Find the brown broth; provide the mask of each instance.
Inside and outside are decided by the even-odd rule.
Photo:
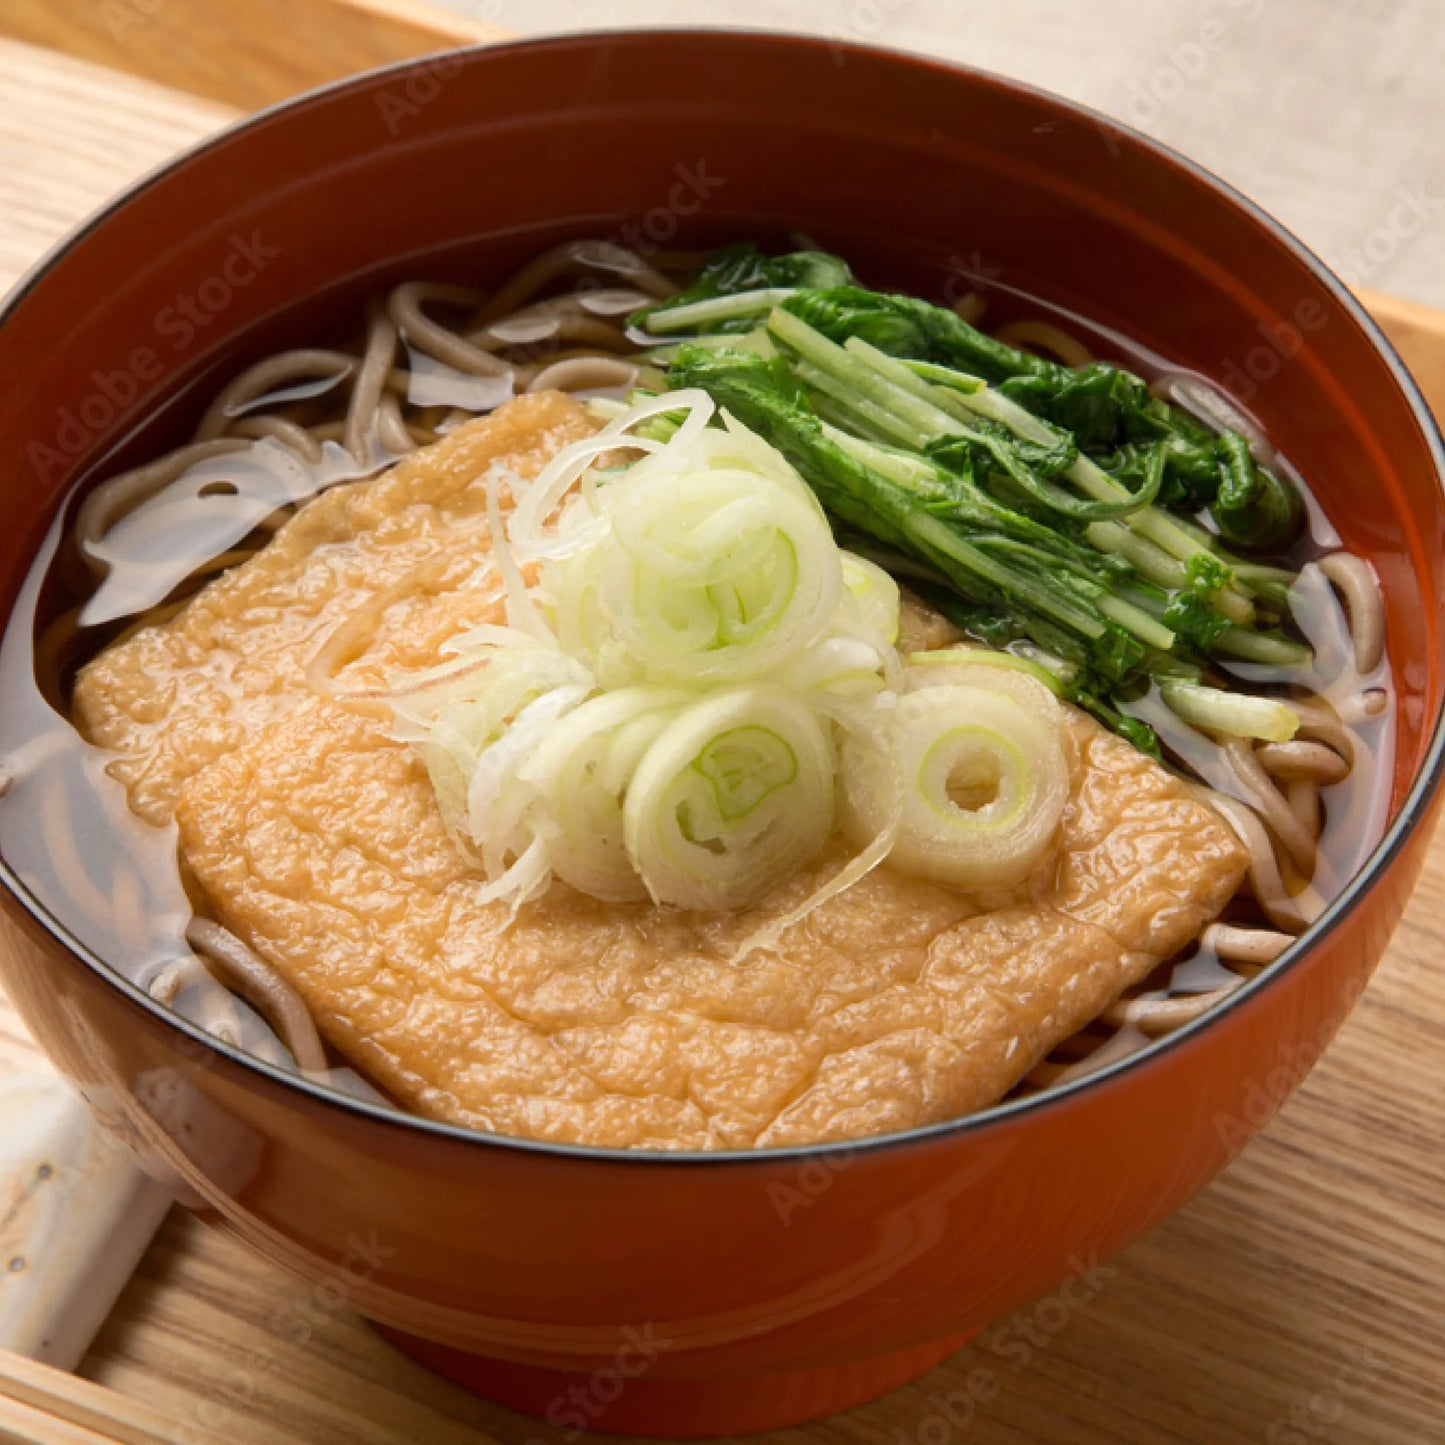
[[[108,754],[83,740],[68,717],[68,693],[77,666],[110,643],[147,610],[195,590],[197,572],[223,551],[261,546],[280,509],[294,507],[335,483],[374,474],[393,460],[379,445],[363,466],[332,442],[314,467],[279,444],[260,442],[246,452],[202,463],[171,484],[162,500],[124,517],[104,539],[109,571],[101,580],[83,561],[69,530],[78,497],[69,498],[32,566],[0,649],[0,760],[12,782],[0,799],[0,855],[30,893],[87,948],[140,988],[165,997],[176,1013],[274,1063],[295,1067],[265,1022],[212,979],[188,948],[183,934],[193,909],[178,867],[176,829],[151,827],[130,813],[122,786],[107,772]],[[1355,767],[1345,781],[1321,791],[1325,820],[1318,873],[1303,897],[1311,918],[1364,863],[1385,830],[1394,735],[1393,710],[1350,720],[1358,739]],[[1253,686],[1288,693],[1304,686],[1320,691],[1342,710],[1366,687],[1393,695],[1388,660],[1368,678],[1355,675],[1346,617],[1327,585],[1320,588],[1307,632],[1319,655],[1317,671],[1301,676],[1241,665],[1234,671]],[[992,286],[989,299],[1005,317],[1044,316],[1061,324],[1099,353],[1149,377],[1168,369],[1163,359],[1088,321],[1020,292]],[[1213,954],[1201,949],[1163,966],[1150,983],[1158,997],[1206,992],[1236,978]],[[482,412],[497,402],[496,390],[430,359],[414,373],[428,400]],[[1308,502],[1308,532],[1284,563],[1296,569],[1340,543],[1302,478],[1294,476]],[[1172,761],[1229,790],[1179,724],[1166,735]],[[331,1081],[346,1092],[375,1094],[339,1063]],[[1151,1041],[1131,1030],[1110,1050],[1143,1048]],[[1146,697],[1136,710],[1154,722],[1162,705]],[[1230,915],[1256,922],[1251,905],[1239,899]],[[312,406],[326,406],[324,384],[306,398]]]

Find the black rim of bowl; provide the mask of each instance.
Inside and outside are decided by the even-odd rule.
[[[40,926],[78,960],[154,1018],[239,1067],[323,1105],[360,1115],[369,1121],[478,1148],[525,1152],[578,1160],[669,1167],[762,1166],[925,1145],[998,1127],[1021,1115],[1032,1115],[1148,1068],[1272,986],[1330,932],[1395,861],[1427,813],[1445,775],[1445,709],[1436,716],[1424,760],[1398,812],[1368,860],[1304,934],[1273,963],[1198,1018],[1077,1080],[967,1115],[892,1133],[772,1149],[667,1152],[567,1144],[480,1131],[357,1099],[245,1053],[168,1010],[72,936],[63,923],[42,905],[0,858],[0,881]],[[1411,409],[1434,464],[1436,487],[1445,506],[1445,438],[1414,380],[1385,334],[1350,290],[1313,251],[1252,200],[1189,157],[1092,108],[1036,86],[973,67],[900,49],[800,34],[741,28],[680,26],[586,31],[462,47],[442,54],[466,58],[559,48],[646,44],[659,35],[735,39],[764,47],[829,48],[875,59],[920,66],[1044,102],[1098,127],[1105,136],[1116,136],[1183,170],[1272,235],[1323,285],[1382,357]],[[0,324],[79,241],[103,225],[111,215],[191,161],[229,142],[237,133],[324,102],[337,93],[436,64],[436,54],[380,67],[301,93],[243,118],[181,152],[126,187],[48,251],[20,280],[0,305]]]

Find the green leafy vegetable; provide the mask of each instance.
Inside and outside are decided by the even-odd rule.
[[[801,287],[828,288],[846,285],[853,279],[848,265],[837,257],[820,251],[800,251],[773,258],[766,257],[753,242],[731,245],[713,254],[699,272],[691,287],[632,316],[632,323],[659,334],[704,330],[724,334],[751,330],[751,319],[759,313],[744,307],[703,309],[700,304],[767,291],[786,291]]]
[[[670,388],[699,387],[788,457],[839,525],[882,547],[919,590],[970,633],[998,647],[1032,646],[1068,672],[1068,696],[1148,752],[1158,750],[1151,730],[1120,708],[1154,684],[1195,686],[1211,657],[1305,666],[1310,650],[1278,629],[1257,626],[1257,603],[1285,616],[1291,571],[1241,559],[1223,545],[1254,552],[1276,551],[1296,535],[1304,510],[1295,486],[1257,463],[1240,434],[1214,431],[1189,413],[1152,394],[1142,378],[1102,361],[1074,369],[1007,345],[978,331],[953,311],[913,297],[871,291],[856,284],[843,261],[812,250],[771,258],[747,243],[715,254],[685,292],[632,318],[658,338],[693,337],[656,353]],[[1215,531],[1195,520],[1207,510]]]
[[[1249,550],[1274,550],[1291,542],[1302,521],[1302,503],[1293,484],[1256,463],[1238,432],[1214,433],[1186,411],[1152,395],[1141,378],[1104,362],[1075,369],[1009,346],[976,330],[953,311],[913,297],[871,291],[854,284],[845,262],[820,252],[808,251],[767,259],[750,242],[716,253],[686,292],[633,318],[647,331],[678,334],[683,320],[691,329],[725,334],[746,331],[773,304],[779,304],[835,344],[857,337],[890,356],[947,368],[998,386],[999,394],[1069,435],[1076,446],[1122,480],[1157,443],[1165,443],[1165,473],[1160,486],[1166,503],[1208,510],[1222,537]],[[710,311],[694,309],[694,303],[725,296],[739,299],[735,305]]]

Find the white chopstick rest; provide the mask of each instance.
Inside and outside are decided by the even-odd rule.
[[[129,1155],[103,1133],[83,1101],[59,1077],[28,1073],[0,1081],[0,1347],[66,1370],[76,1368],[167,1212],[172,1194],[137,1170]]]

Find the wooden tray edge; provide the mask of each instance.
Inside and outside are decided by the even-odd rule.
[[[286,0],[283,26],[272,0],[103,0],[6,0],[0,11],[1,34],[250,112],[302,91],[365,69],[458,45],[504,38],[508,32],[484,20],[472,20],[418,0]]]
[[[82,1378],[5,1351],[0,1351],[0,1439],[84,1441],[112,1441],[124,1445],[175,1445],[187,1435],[174,1420],[137,1399]],[[41,1424],[49,1431],[41,1434]]]

